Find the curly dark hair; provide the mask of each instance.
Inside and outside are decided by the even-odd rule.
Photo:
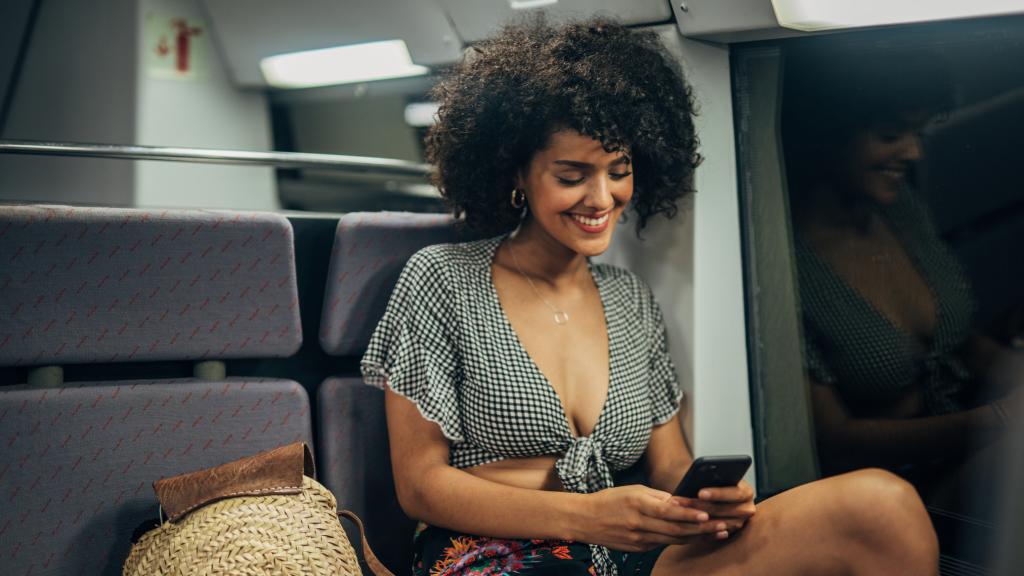
[[[928,117],[940,116],[953,107],[953,82],[948,63],[939,52],[927,47],[863,43],[828,43],[825,38],[808,38],[790,43],[785,53],[781,115],[781,130],[792,199],[806,193],[815,181],[829,177],[830,171],[845,152],[850,140],[857,132],[883,125],[902,125],[907,115],[921,113]]]
[[[700,159],[692,118],[694,111],[693,96],[674,57],[670,56],[654,32],[632,30],[611,20],[599,18],[553,26],[540,17],[507,25],[497,35],[470,48],[463,60],[452,68],[433,89],[432,97],[440,103],[437,121],[426,136],[426,159],[437,167],[433,180],[457,217],[464,215],[466,225],[477,233],[494,235],[515,229],[521,214],[509,204],[516,176],[544,146],[553,132],[568,128],[599,140],[606,151],[629,150],[634,170],[634,194],[631,204],[639,219],[637,234],[655,214],[675,215],[677,201],[692,190],[692,174]]]

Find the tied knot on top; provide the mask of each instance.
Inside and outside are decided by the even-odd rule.
[[[959,382],[970,380],[971,375],[968,369],[954,356],[937,350],[933,350],[923,357],[922,364],[927,384],[925,388],[925,401],[934,414],[944,414],[954,412],[961,409],[960,403],[957,397],[960,390]]]
[[[581,437],[573,440],[562,458],[557,461],[555,465],[557,473],[564,487],[568,491],[578,493],[591,493],[613,486],[610,471],[604,458],[601,442],[590,437]]]
[[[591,493],[614,486],[610,471],[604,458],[601,442],[590,437],[573,438],[563,457],[555,463],[556,471],[566,491],[578,493]],[[600,576],[618,576],[618,571],[606,547],[590,544],[591,553],[596,573]]]

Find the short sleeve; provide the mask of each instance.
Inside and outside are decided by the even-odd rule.
[[[382,389],[386,387],[415,403],[424,418],[439,425],[444,435],[451,441],[463,441],[459,402],[459,385],[461,381],[461,362],[457,341],[457,319],[450,286],[446,281],[448,271],[442,257],[428,248],[414,254],[403,269],[384,314],[376,327],[361,362],[361,370],[365,383]]]
[[[812,331],[807,329],[806,324],[803,337],[804,366],[809,378],[821,384],[833,385],[837,380],[833,371],[828,364],[817,340]]]
[[[683,394],[674,365],[671,358],[668,343],[668,335],[661,310],[651,294],[650,299],[651,314],[650,359],[650,392],[652,411],[652,423],[657,426],[669,421],[678,411]]]

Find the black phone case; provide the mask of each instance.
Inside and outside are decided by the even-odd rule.
[[[738,484],[751,464],[750,456],[740,455],[742,456],[724,456],[702,457],[695,460],[674,492],[675,495],[691,498],[696,498],[701,488],[712,487],[734,486]]]

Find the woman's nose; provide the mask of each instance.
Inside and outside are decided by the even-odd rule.
[[[613,196],[610,189],[611,183],[608,178],[596,178],[592,180],[592,184],[585,200],[585,205],[598,211],[602,211],[611,207],[614,202]]]
[[[910,133],[905,136],[901,154],[902,159],[906,161],[919,161],[922,157],[922,144],[920,135],[916,133]]]

